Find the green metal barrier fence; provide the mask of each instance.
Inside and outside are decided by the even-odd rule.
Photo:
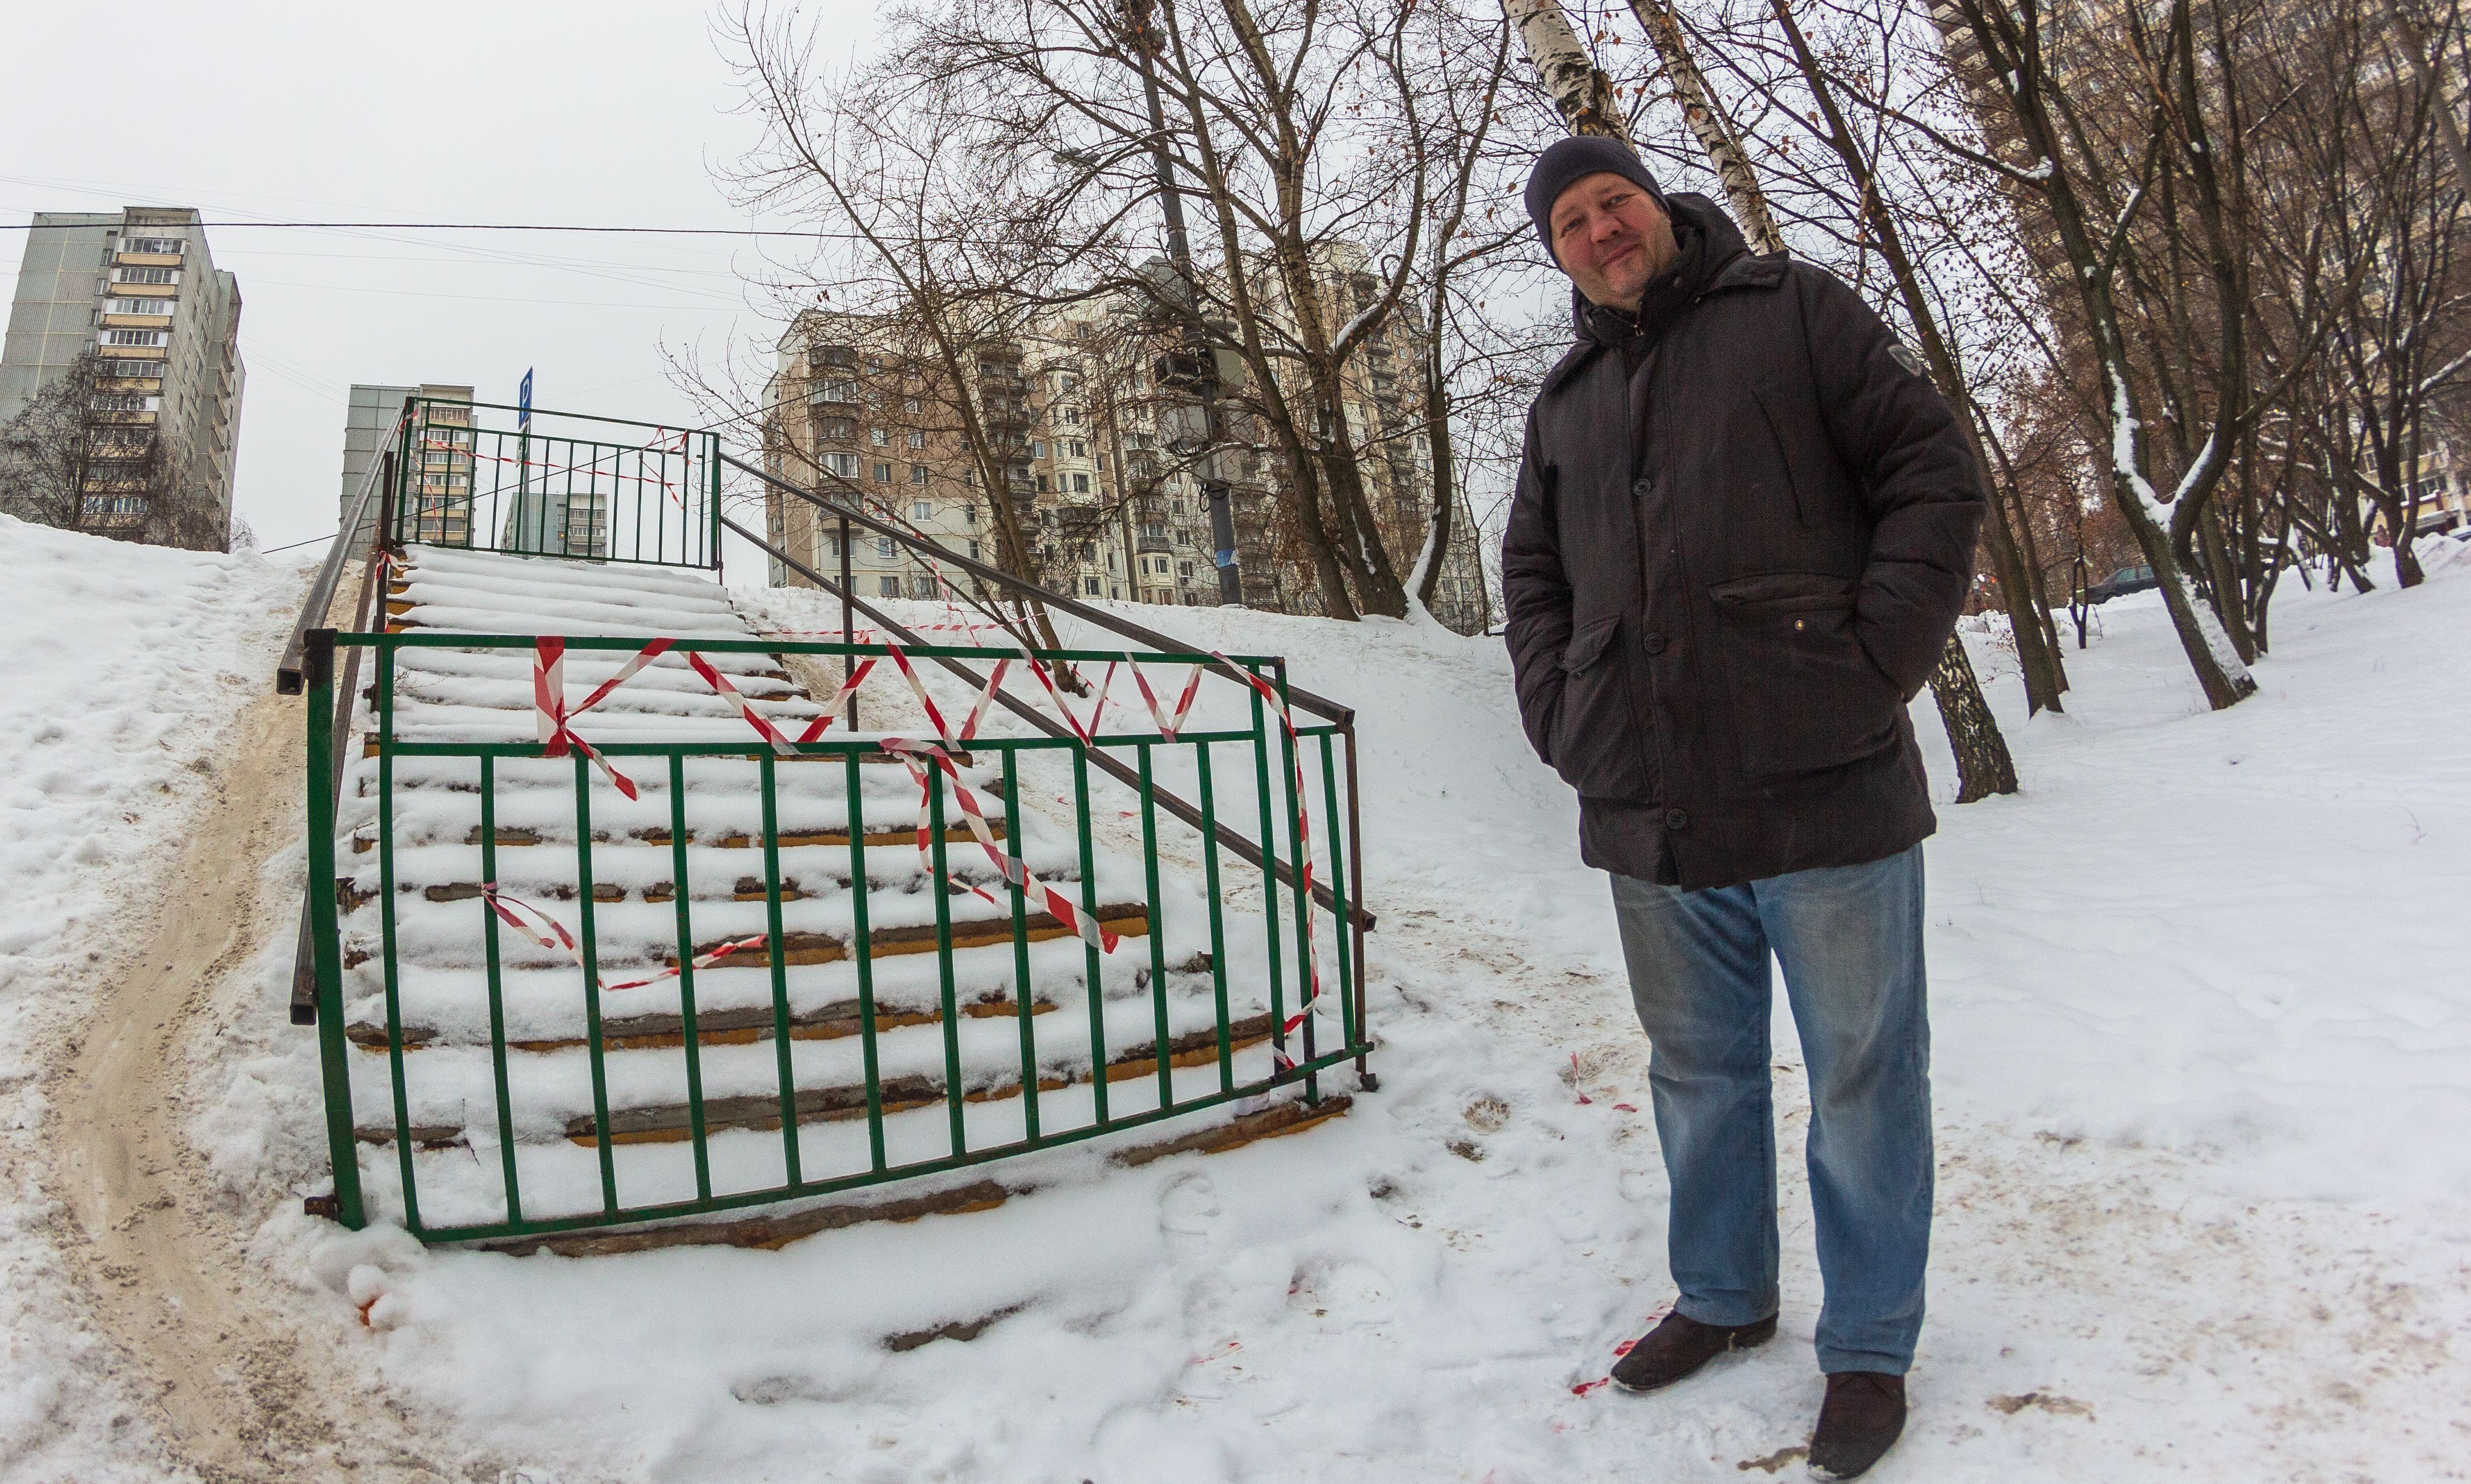
[[[913,778],[877,737],[827,738],[782,756],[747,741],[593,740],[643,792],[624,802],[583,754],[547,761],[537,741],[406,740],[395,729],[398,661],[412,649],[531,656],[530,636],[316,631],[307,636],[308,898],[335,1213],[347,1227],[391,1217],[425,1241],[481,1241],[703,1215],[929,1175],[1139,1127],[1296,1087],[1317,1103],[1322,1072],[1370,1051],[1362,1016],[1361,916],[1348,902],[1356,850],[1353,734],[1335,724],[1283,726],[1257,689],[1243,729],[971,740],[963,762],[1003,852],[1125,933],[1110,954],[1044,920],[1014,869],[991,869],[948,780],[889,809],[875,801]],[[564,957],[511,946],[502,872],[570,850],[553,873],[574,889],[545,905],[574,938]],[[366,742],[339,807],[337,648],[374,650]],[[872,926],[873,882],[913,870],[932,898],[933,978],[901,966],[923,964],[926,925]],[[877,656],[885,646],[761,640],[678,643],[676,654]],[[819,878],[846,870],[845,937],[785,929],[785,905],[816,899]],[[1015,1021],[1018,1069],[964,1068],[963,1024]],[[609,868],[647,903],[670,903],[659,950],[599,927],[629,894]],[[857,1037],[856,1077],[841,1088],[801,1085],[796,1058]],[[714,961],[709,925],[760,900],[761,925],[738,965]],[[1092,756],[1129,758],[1139,787],[1093,798]],[[1162,817],[1160,778],[1171,772],[1198,800],[1197,830]],[[1260,865],[1233,859],[1220,838],[1222,802],[1236,798],[1233,829],[1259,828]],[[753,785],[761,829],[696,819]],[[1019,662],[1020,649],[920,647],[909,658]],[[1283,661],[1249,655],[1230,662],[1286,696]],[[1000,967],[1001,993],[959,981],[961,953]],[[469,953],[478,970],[418,971],[419,953]],[[528,1014],[582,1029],[553,1046],[516,1023]],[[742,976],[699,1009],[697,985],[762,967],[769,994]],[[1035,651],[1048,665],[1121,661],[1121,651]],[[635,651],[641,639],[568,638],[568,651]],[[401,868],[408,856],[460,882],[420,883]],[[752,1093],[714,1085],[751,1067],[766,1085]],[[1000,908],[961,923],[976,885]],[[669,1103],[642,1113],[647,1064]],[[1317,974],[1324,993],[1316,1013],[1293,1020]],[[845,797],[836,840],[813,826]],[[436,1029],[441,1013],[470,1028],[459,1046]],[[1141,661],[1202,665],[1212,656],[1166,651]],[[581,1107],[590,1111],[545,1122],[536,1105]],[[522,827],[508,825],[507,798],[530,800]],[[1118,837],[1107,872],[1097,843],[1104,831]],[[1308,853],[1321,884],[1286,864]],[[753,871],[716,887],[712,871]]]
[[[534,410],[523,422],[521,410],[494,404],[412,398],[396,436],[395,483],[386,542],[398,548],[409,543],[530,554],[708,568],[719,566],[720,469],[716,434],[625,420]]]

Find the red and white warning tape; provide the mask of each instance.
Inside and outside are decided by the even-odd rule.
[[[596,706],[676,642],[671,638],[655,638],[577,706],[570,708],[565,703],[564,675],[565,638],[554,636],[537,637],[534,674],[536,719],[545,757],[564,757],[571,745],[591,761],[630,802],[638,797],[637,787],[572,728],[572,719]],[[699,664],[701,656],[689,656]]]
[[[1301,1005],[1282,1022],[1279,1040],[1272,1045],[1273,1061],[1282,1069],[1292,1069],[1297,1063],[1284,1045],[1284,1037],[1296,1032],[1319,1007],[1323,987],[1309,924],[1314,878],[1308,810],[1304,786],[1303,744],[1287,706],[1275,687],[1257,673],[1212,650],[1213,657],[1229,667],[1265,699],[1293,743],[1292,797],[1295,807],[1296,860],[1293,863],[1308,927],[1303,936],[1308,991]]]
[[[580,968],[585,966],[577,939],[556,918],[533,905],[501,891],[494,882],[482,883],[481,895],[499,918],[545,949],[563,950]],[[682,974],[687,966],[699,971],[736,953],[765,946],[769,935],[759,934],[723,944],[690,960],[686,966],[675,965],[647,978],[617,983],[600,982],[602,992],[615,992],[647,986]],[[546,927],[553,936],[546,936],[526,921],[527,917]]]

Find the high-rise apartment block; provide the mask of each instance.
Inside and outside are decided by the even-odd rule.
[[[202,545],[227,543],[244,371],[236,336],[243,303],[235,275],[215,268],[197,210],[132,206],[114,213],[36,212],[27,241],[0,362],[0,425],[7,424],[90,354],[98,362],[87,412],[116,431],[106,445],[118,456],[92,465],[83,499],[87,517],[98,531],[144,532],[154,502],[175,498],[197,506],[184,530],[213,533]]]
[[[431,399],[451,405],[434,407],[410,457],[418,478],[411,489],[425,540],[443,540],[459,544],[467,539],[471,515],[473,459],[468,407],[474,389],[467,385],[431,384],[397,386],[355,384],[350,388],[338,519],[348,518],[350,506],[372,466],[388,449],[407,400]],[[364,515],[360,540],[366,540],[377,519],[378,503],[374,498]]]
[[[978,344],[962,358],[959,389],[930,341],[891,320],[828,310],[803,314],[779,341],[776,371],[767,389],[766,463],[775,476],[833,498],[855,495],[897,523],[953,552],[996,564],[1000,521],[1014,520],[1040,583],[1077,597],[1201,607],[1221,601],[1189,394],[1161,381],[1163,344],[1130,303],[1081,305],[1032,319],[1019,335]],[[1379,329],[1349,364],[1343,407],[1384,545],[1408,564],[1421,545],[1430,495],[1430,454],[1400,389],[1415,383],[1416,350],[1401,323]],[[1233,412],[1226,445],[1207,455],[1229,484],[1243,601],[1249,607],[1302,614],[1320,612],[1320,589],[1295,527],[1283,461],[1266,452],[1267,436]],[[858,596],[931,599],[974,584],[950,568],[939,573],[888,539],[854,530],[847,561]],[[1481,631],[1491,613],[1476,538],[1463,509],[1444,562],[1435,616],[1463,632]],[[771,539],[794,558],[835,579],[843,559],[838,526],[829,515],[772,491],[766,494]],[[994,449],[999,468],[992,492],[972,449]],[[808,585],[776,560],[775,584]]]

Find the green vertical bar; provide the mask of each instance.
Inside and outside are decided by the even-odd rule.
[[[395,1139],[405,1207],[405,1228],[415,1235],[421,1232],[409,1125],[398,986],[393,858],[391,726],[394,669],[392,646],[380,649],[376,731],[379,741],[379,779],[380,812],[378,834],[381,878],[382,978],[387,1016]]]
[[[1304,883],[1310,864],[1302,835],[1307,802],[1302,789],[1296,741],[1292,732],[1283,724],[1279,731],[1283,767],[1282,778],[1290,797],[1286,816],[1295,907],[1295,921],[1299,974],[1299,1007],[1314,1006],[1300,1026],[1304,1063],[1314,1058],[1316,1044],[1315,1020],[1318,1010],[1312,999],[1315,965],[1311,950],[1313,901]],[[1292,716],[1285,667],[1283,660],[1275,664],[1275,684],[1283,711]],[[1317,1072],[1306,1072],[1306,1101],[1317,1101]]]
[[[1263,891],[1272,1045],[1282,1054],[1285,1047],[1282,947],[1279,928],[1277,859],[1269,776],[1266,711],[1259,689],[1251,692],[1254,735],[1252,741],[1256,764],[1256,781],[1259,806],[1259,838],[1262,844]],[[1257,667],[1247,666],[1248,672],[1259,674]],[[1274,1063],[1274,1080],[1281,1074]]]
[[[309,632],[303,667],[307,704],[306,795],[309,924],[317,986],[318,1027],[327,1137],[339,1221],[349,1230],[365,1226],[350,1078],[350,1048],[344,1032],[335,858],[336,815],[334,660],[334,630],[315,629]]]
[[[793,1190],[803,1184],[786,976],[786,952],[780,884],[775,757],[768,749],[759,754],[768,939],[773,997],[776,1058],[787,1187]]]
[[[590,771],[586,756],[577,747],[573,754],[577,830],[578,930],[587,1023],[587,1049],[594,1101],[596,1145],[604,1213],[614,1213],[618,1209],[602,1040],[592,859],[593,836],[589,799]]]
[[[1011,908],[1017,1013],[1022,1054],[1024,1142],[1035,1142],[1039,1137],[1039,1085],[1034,1025],[1035,1010],[1027,935],[1025,891],[1021,879],[1008,880],[1009,904]],[[1006,831],[1003,842],[1008,858],[1018,862],[1023,860],[1017,770],[1018,750],[1008,747],[1003,749],[1003,789]]]
[[[860,755],[855,751],[845,754],[845,762],[853,924],[850,945],[856,967],[872,1170],[881,1174],[886,1167],[884,1145],[876,1016],[872,979],[871,946],[868,912],[870,887],[864,861],[864,825],[861,802]]]
[[[1202,816],[1203,855],[1210,931],[1221,1094],[1234,1093],[1232,1032],[1230,1019],[1213,788],[1209,742],[1195,744],[1199,806]]]
[[[672,753],[669,759],[672,856],[672,891],[679,954],[679,988],[689,1102],[690,1126],[698,1200],[711,1198],[707,1127],[701,1077],[699,1032],[694,984],[694,953],[691,912],[683,754]]]
[[[1152,743],[1144,742],[1137,746],[1146,892],[1145,911],[1150,952],[1156,1061],[1160,1108],[1164,1109],[1173,1102],[1169,1013],[1166,993],[1165,946],[1162,916],[1152,763]]]
[[[1356,1019],[1353,990],[1355,971],[1349,930],[1351,908],[1344,842],[1330,734],[1319,737],[1324,787],[1325,816],[1330,864],[1330,885],[1333,901],[1340,1011],[1345,1044],[1350,1049],[1361,1045],[1361,1029]]]
[[[1094,1123],[1102,1126],[1108,1122],[1108,1092],[1101,953],[1096,943],[1086,938],[1086,994],[1090,1025],[1094,1112]],[[1094,927],[1097,920],[1087,750],[1076,747],[1073,756],[1081,908]]]
[[[498,916],[486,900],[479,903],[483,932],[486,986],[490,1023],[492,1067],[507,1221],[520,1222],[523,1218],[510,1106],[506,1041],[503,1003],[502,964]],[[480,760],[480,829],[482,881],[495,890],[497,876],[494,803],[494,758],[484,755]]]
[[[958,1011],[953,962],[950,881],[947,856],[943,780],[939,772],[930,772],[928,792],[931,878],[929,887],[935,897],[935,918],[944,1053],[946,1095],[952,1152],[956,1158],[967,1151],[962,1079],[958,1037]]]
[[[706,462],[709,475],[708,523],[706,557],[708,565],[718,565],[720,547],[720,483],[721,467],[716,455],[718,435],[709,435],[706,445]]]

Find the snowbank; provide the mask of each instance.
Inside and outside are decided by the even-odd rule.
[[[92,1004],[84,969],[136,939],[152,909],[139,888],[200,796],[212,786],[224,729],[246,696],[269,683],[274,645],[295,608],[303,574],[254,556],[189,554],[67,533],[0,516],[0,726],[9,763],[0,772],[0,1477],[161,1478],[106,1353],[81,1312],[58,1245],[69,1218],[36,1175],[45,1137],[41,1064]]]

